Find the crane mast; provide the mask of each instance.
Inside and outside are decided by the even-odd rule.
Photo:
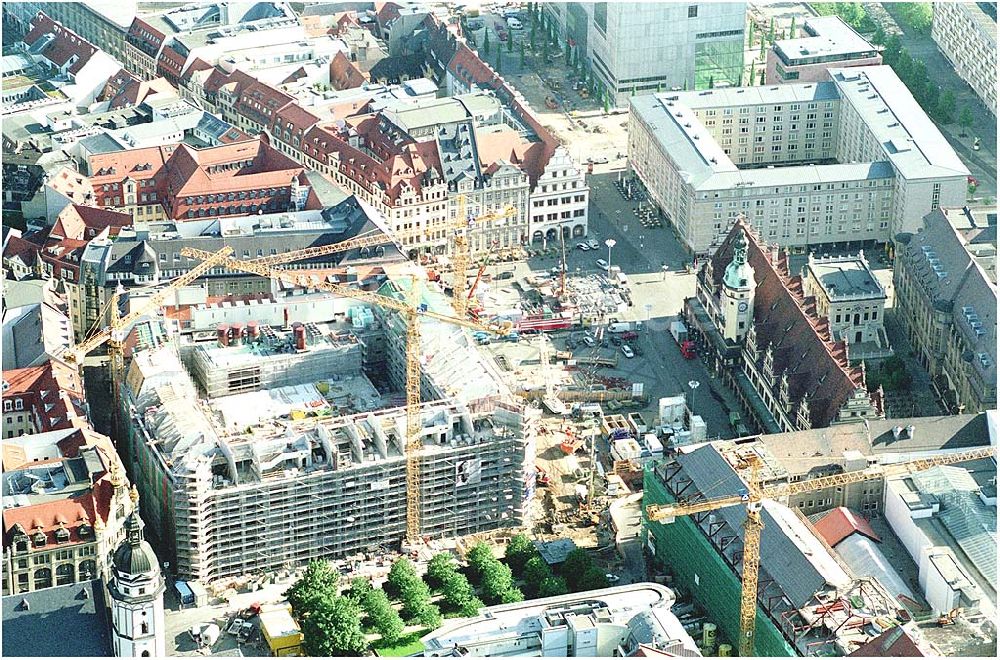
[[[759,481],[760,457],[753,455],[743,458],[736,469],[746,474],[747,492],[683,504],[651,505],[646,508],[648,521],[670,523],[678,516],[692,515],[738,505],[745,505],[747,515],[744,524],[743,553],[743,568],[741,582],[739,655],[743,657],[753,656],[757,607],[757,593],[760,558],[760,537],[764,526],[761,513],[764,499],[779,499],[798,494],[880,478],[925,470],[936,466],[953,464],[996,456],[996,448],[991,446],[954,453],[942,454],[896,464],[874,465],[865,469],[794,482],[765,486]]]

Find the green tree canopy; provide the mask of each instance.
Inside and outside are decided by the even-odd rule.
[[[891,67],[895,67],[903,50],[902,42],[898,35],[894,34],[886,39],[884,48],[882,53],[883,63]]]
[[[937,113],[940,120],[945,123],[951,123],[954,119],[954,115],[956,108],[956,101],[954,92],[950,89],[946,89],[941,95],[938,102]]]
[[[331,597],[336,595],[339,581],[339,576],[327,560],[314,560],[309,563],[301,578],[294,583],[284,594],[292,608],[293,617],[301,621],[308,617],[319,601],[325,597]]]
[[[467,603],[475,598],[475,593],[471,585],[466,577],[460,573],[454,571],[444,578],[443,585],[443,596],[442,600],[452,611],[460,611]]]
[[[457,570],[455,559],[451,553],[445,552],[435,554],[428,563],[425,579],[429,586],[433,589],[440,589],[449,575],[455,573]]]
[[[325,594],[313,603],[314,607],[306,618],[301,621],[303,636],[303,647],[309,657],[352,656],[360,655],[368,648],[361,626],[359,608],[351,599]]]
[[[560,573],[566,580],[572,591],[578,590],[578,585],[583,577],[593,566],[593,561],[590,555],[585,551],[581,549],[576,549],[568,554],[560,569]]]
[[[359,603],[363,603],[366,596],[374,590],[372,585],[369,579],[364,577],[356,577],[351,580],[349,589],[345,595]]]
[[[459,614],[464,617],[470,617],[478,615],[480,609],[486,606],[478,597],[474,597],[469,601],[459,610]]]
[[[538,554],[534,544],[527,535],[522,533],[513,536],[507,543],[505,554],[505,559],[507,563],[511,568],[515,575],[520,576],[527,561]]]
[[[565,579],[559,576],[551,576],[543,579],[539,584],[537,595],[538,598],[543,598],[562,595],[568,593],[568,587]]]
[[[528,586],[532,588],[537,589],[544,579],[552,576],[551,569],[541,556],[536,556],[531,558],[525,563],[521,577]]]
[[[382,642],[391,645],[398,641],[404,629],[404,623],[396,609],[392,606],[388,597],[382,589],[372,589],[366,592],[362,601],[362,606],[368,617],[369,621],[381,637]]]
[[[964,131],[968,131],[972,126],[974,122],[974,116],[971,110],[968,106],[963,106],[960,112],[958,122]]]
[[[386,581],[385,588],[388,595],[393,598],[399,598],[407,588],[417,583],[424,584],[417,575],[414,565],[407,558],[403,557],[398,559],[393,563]]]
[[[607,580],[605,572],[598,567],[592,566],[581,577],[577,585],[577,590],[584,591],[607,588],[609,584]]]
[[[489,546],[484,543],[479,543],[469,550],[466,556],[466,560],[470,571],[470,576],[472,580],[477,582],[481,579],[482,567],[491,561],[496,560]]]
[[[513,588],[513,577],[511,569],[498,561],[494,561],[484,566],[482,570],[482,586],[483,594],[488,602],[501,602],[502,595]]]

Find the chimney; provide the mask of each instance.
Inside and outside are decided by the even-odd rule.
[[[913,425],[909,425],[906,429],[908,438],[913,439],[915,436],[915,426]]]
[[[897,425],[893,427],[892,431],[894,439],[898,441],[900,437],[904,427]]]

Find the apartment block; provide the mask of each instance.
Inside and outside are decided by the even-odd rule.
[[[963,207],[936,210],[925,217],[921,228],[916,233],[902,233],[896,237],[894,270],[895,304],[897,312],[920,362],[928,371],[937,394],[951,412],[977,412],[995,408],[997,395],[996,280],[996,208],[974,209]]]
[[[808,18],[802,26],[803,37],[776,41],[767,53],[765,83],[772,84],[815,82],[830,80],[829,69],[857,66],[882,65],[882,58],[878,49],[837,16],[822,16]]]
[[[692,253],[703,255],[723,239],[734,216],[744,214],[765,240],[798,251],[853,250],[889,241],[897,232],[914,230],[925,213],[939,206],[959,205],[965,200],[968,170],[889,66],[832,69],[830,82],[670,93],[632,98],[629,122],[629,166],[649,191],[650,197]]]
[[[746,15],[746,2],[680,3],[658,2],[645,3],[585,2],[543,3],[544,14],[556,26],[562,42],[570,39],[608,93],[612,106],[625,107],[633,95],[668,89],[703,89],[742,84]]]
[[[996,116],[997,104],[996,88],[997,80],[997,17],[996,4],[987,2],[935,2],[933,6],[933,18],[931,35],[941,52],[950,62],[959,76],[968,83],[990,113]]]

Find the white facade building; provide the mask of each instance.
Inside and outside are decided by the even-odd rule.
[[[740,85],[743,71],[744,38],[746,2],[677,3],[661,2],[638,3],[598,2],[544,3],[546,13],[554,20],[562,37],[572,39],[609,95],[613,106],[626,106],[631,95],[671,89],[706,89],[713,86]]]
[[[968,170],[889,66],[830,69],[831,82],[667,93],[632,98],[629,125],[629,165],[692,253],[705,254],[722,240],[734,215],[745,214],[764,240],[802,251],[811,246],[832,245],[860,246],[884,242],[900,231],[915,231],[930,209],[965,202]]]
[[[558,239],[560,228],[566,238],[587,236],[588,232],[589,202],[589,187],[584,173],[571,158],[565,148],[560,146],[555,151],[545,168],[529,198],[529,231],[532,242],[539,240],[546,242]]]
[[[997,36],[996,5],[992,3],[964,2],[934,2],[933,7],[933,18],[931,35],[941,51],[953,66],[957,74],[969,84],[988,110],[995,116],[997,105],[996,89],[997,79]],[[988,5],[990,13],[983,6]]]

